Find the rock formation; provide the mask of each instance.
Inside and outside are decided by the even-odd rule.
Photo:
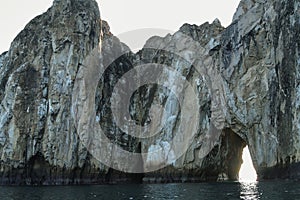
[[[111,33],[107,22],[101,20],[98,6],[94,0],[55,0],[52,7],[45,13],[33,19],[13,41],[9,50],[0,56],[0,153],[1,157],[0,168],[1,184],[72,184],[126,182],[163,182],[206,181],[227,178],[236,181],[242,161],[242,149],[248,145],[259,179],[289,178],[300,179],[300,123],[298,119],[300,104],[299,72],[300,66],[300,3],[296,0],[242,0],[229,27],[224,28],[218,20],[200,26],[185,24],[175,33],[164,38],[155,36],[149,39],[141,50],[135,54]],[[95,135],[100,127],[105,136]],[[124,152],[136,155],[128,158]],[[127,80],[124,74],[130,74]]]

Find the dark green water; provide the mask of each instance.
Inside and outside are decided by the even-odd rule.
[[[186,184],[154,184],[132,185],[111,185],[89,186],[66,186],[44,187],[0,187],[0,200],[65,200],[87,200],[106,199],[110,200],[119,199],[126,199],[130,200],[137,199],[145,200],[150,199],[173,200],[174,199],[193,200],[197,199],[204,200],[213,200],[250,199],[265,199],[274,200],[285,199],[289,200],[296,199],[300,199],[300,182],[291,182],[286,181],[282,182],[271,182],[249,183],[208,183]]]

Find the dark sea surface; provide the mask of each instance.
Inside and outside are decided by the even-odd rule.
[[[37,187],[12,187],[4,186],[0,187],[0,200],[81,200],[87,200],[106,199],[110,200],[119,199],[129,200],[140,199],[140,200],[153,199],[169,200],[178,199],[191,200],[200,199],[207,200],[254,199],[264,199],[275,200],[284,199],[289,200],[296,199],[300,200],[300,182],[280,181],[276,182],[261,182],[243,183],[235,182],[217,183],[169,184],[164,184],[120,185],[79,186],[59,186]]]

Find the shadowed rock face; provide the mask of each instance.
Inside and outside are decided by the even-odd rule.
[[[110,33],[108,24],[101,20],[97,3],[93,0],[55,0],[52,7],[45,13],[32,20],[12,43],[9,51],[0,55],[0,178],[1,184],[78,184],[124,182],[153,182],[214,181],[225,178],[236,180],[242,161],[242,149],[248,145],[259,179],[288,178],[299,179],[300,169],[299,104],[300,34],[300,3],[295,0],[242,0],[229,27],[224,28],[217,19],[212,24],[206,23],[200,26],[185,24],[175,34],[164,37],[151,37],[142,49],[134,55],[129,48]],[[148,130],[154,129],[157,116],[163,116],[161,121],[166,122],[161,130],[151,138],[145,139],[129,135],[131,126],[119,127],[114,117],[112,96],[119,105],[125,105],[121,94],[114,97],[114,90],[124,74],[133,71],[132,80],[142,82],[145,77],[156,79],[155,67],[168,66],[170,70],[159,71],[160,84],[149,84],[138,87],[131,96],[128,107],[120,107],[118,111],[129,110],[130,118],[138,125]],[[125,164],[114,164],[114,156],[105,158],[117,169],[125,170],[132,165],[138,165],[143,173],[137,174],[121,172],[102,164],[95,149],[95,140],[88,125],[95,121],[99,124],[110,142],[129,152],[141,154],[138,163],[119,155]],[[178,87],[178,75],[188,82],[195,93],[196,101],[192,101],[192,93],[185,86],[180,91],[183,97],[178,99],[172,90],[166,86]],[[185,136],[186,132],[195,132],[186,144],[176,143],[178,149],[187,149],[181,153],[176,151],[172,141],[176,134]],[[145,72],[141,77],[135,67],[145,65],[153,66],[153,73]],[[158,148],[163,150],[158,159],[165,162],[157,164],[157,157],[149,156],[150,151]],[[126,95],[126,89],[136,87],[129,81],[122,81],[127,87],[116,91]],[[110,144],[98,142],[103,149],[112,151]],[[153,171],[149,170],[151,166],[163,164],[164,168]],[[165,109],[161,110],[153,105],[159,105]],[[86,104],[87,112],[82,110]],[[183,106],[182,102],[187,102],[187,106]],[[199,107],[189,106],[195,104]]]

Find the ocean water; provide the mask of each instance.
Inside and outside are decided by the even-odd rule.
[[[100,199],[117,200],[121,199],[133,200],[137,199],[144,200],[150,199],[169,200],[181,200],[179,199],[188,200],[220,200],[243,199],[251,200],[254,199],[279,200],[283,199],[290,200],[300,200],[300,182],[280,181],[276,182],[253,182],[243,183],[235,182],[217,183],[169,184],[146,184],[136,185],[132,184],[128,185],[110,185],[88,186],[64,186],[30,187],[14,187],[6,186],[0,187],[0,200],[82,200],[95,200]]]

